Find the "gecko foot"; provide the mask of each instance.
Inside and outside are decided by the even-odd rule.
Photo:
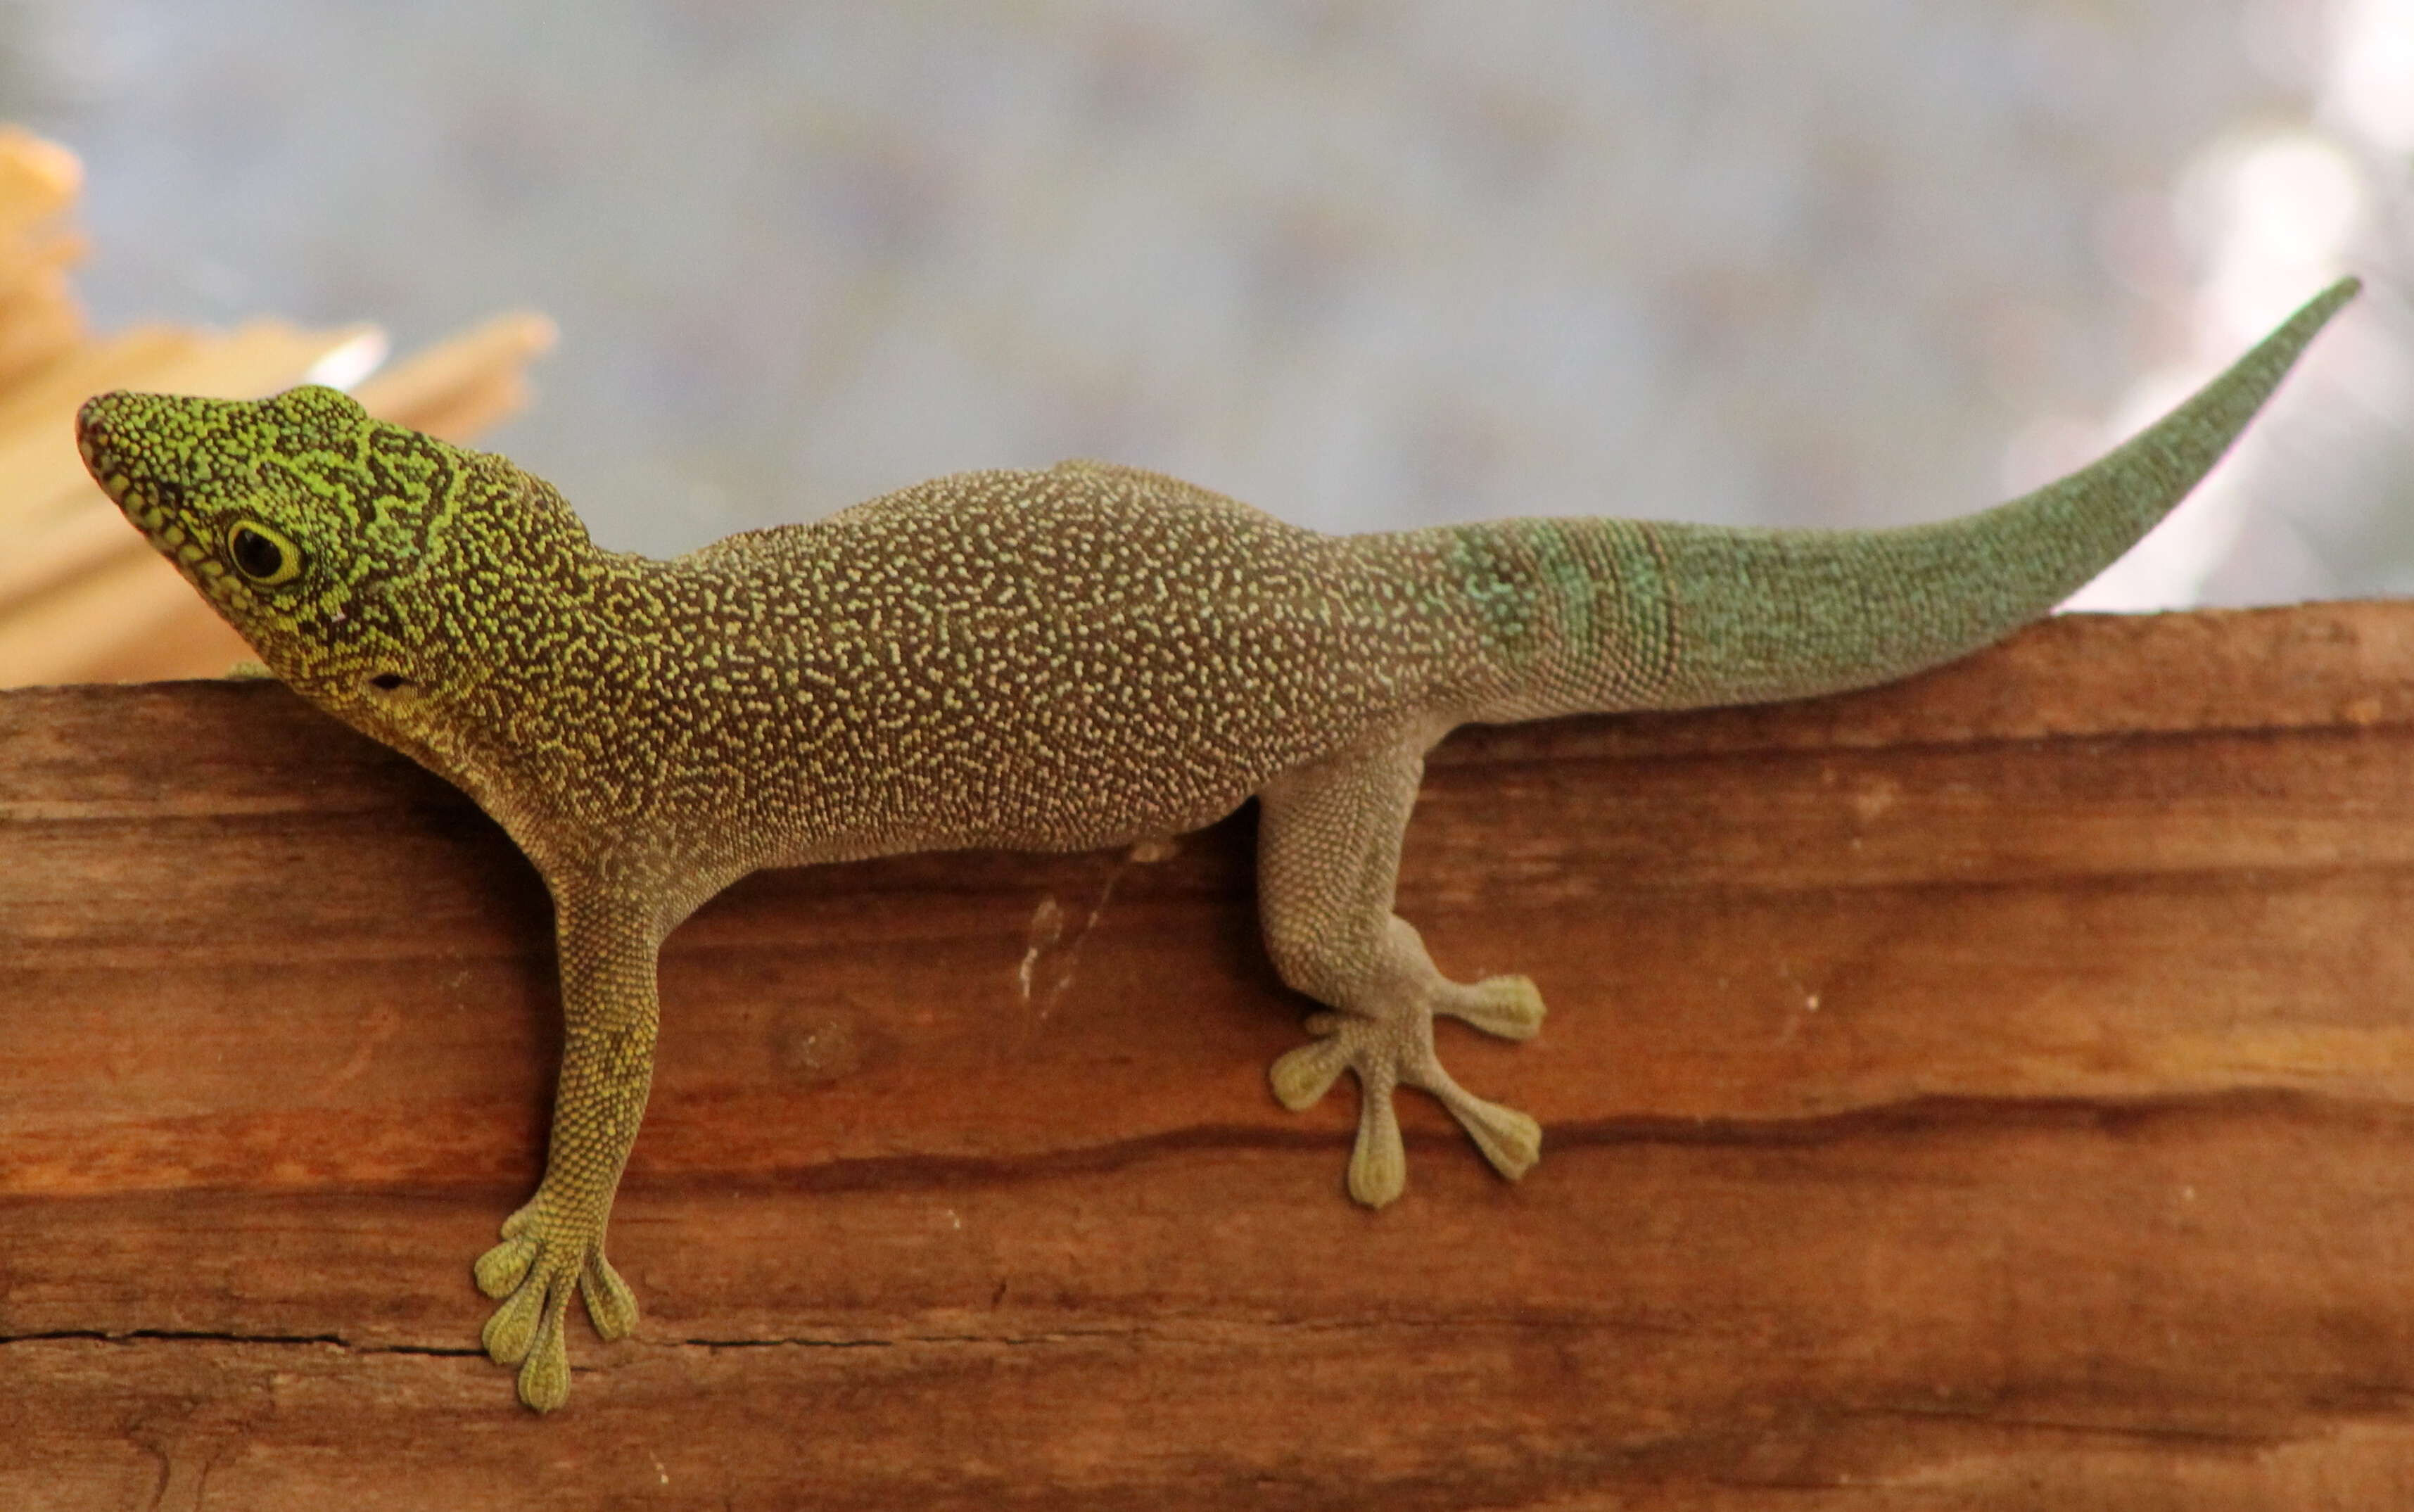
[[[1431,1010],[1437,1014],[1453,1016],[1483,1032],[1512,1040],[1529,1040],[1539,1031],[1545,1011],[1539,990],[1529,976],[1502,974],[1470,984],[1444,981]]]
[[[555,1215],[539,1198],[520,1209],[502,1224],[503,1242],[484,1252],[473,1266],[476,1283],[484,1295],[500,1302],[482,1332],[482,1343],[493,1361],[518,1368],[517,1394],[524,1404],[543,1414],[561,1406],[569,1392],[569,1371],[564,1327],[568,1302],[574,1289],[582,1294],[592,1326],[606,1340],[625,1337],[634,1328],[638,1310],[632,1291],[604,1255],[598,1225],[582,1224]]]
[[[1361,1087],[1360,1123],[1348,1173],[1348,1190],[1361,1204],[1379,1208],[1398,1197],[1406,1186],[1405,1152],[1393,1103],[1393,1091],[1404,1085],[1426,1090],[1443,1103],[1501,1175],[1514,1180],[1539,1160],[1541,1130],[1530,1115],[1468,1095],[1441,1067],[1434,1052],[1430,1012],[1423,1010],[1386,1020],[1340,1011],[1311,1014],[1304,1026],[1319,1038],[1278,1057],[1268,1075],[1276,1099],[1295,1112],[1319,1101],[1344,1069],[1356,1072]],[[1496,978],[1471,987],[1453,985],[1461,997],[1434,1007],[1508,1038],[1531,1036],[1542,1013],[1539,996],[1526,978]]]

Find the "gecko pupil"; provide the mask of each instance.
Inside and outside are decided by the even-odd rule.
[[[238,527],[231,534],[231,546],[235,565],[248,576],[262,579],[276,577],[284,565],[284,551],[277,544],[262,534],[246,527]]]

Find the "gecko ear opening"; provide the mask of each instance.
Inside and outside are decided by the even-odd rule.
[[[410,686],[410,680],[395,672],[387,671],[375,674],[366,680],[368,686],[382,692],[392,692]]]

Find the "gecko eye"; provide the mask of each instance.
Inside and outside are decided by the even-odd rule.
[[[275,586],[290,581],[299,575],[304,561],[298,548],[280,534],[254,521],[240,521],[229,528],[225,538],[226,549],[234,566],[243,576],[262,586]]]

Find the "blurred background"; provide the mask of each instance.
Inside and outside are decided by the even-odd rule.
[[[83,159],[82,297],[93,322],[376,320],[406,349],[514,305],[547,311],[561,328],[529,410],[482,438],[564,487],[605,545],[670,554],[738,528],[812,516],[938,472],[1098,456],[1163,469],[1335,531],[1522,513],[1595,513],[1778,524],[1882,525],[1978,508],[2087,460],[2345,269],[2372,284],[2206,495],[2079,602],[2102,607],[2270,601],[2414,589],[2414,0],[1572,0],[1484,6],[1433,0],[1017,0],[976,6],[697,0],[11,0],[0,5],[0,110]]]

